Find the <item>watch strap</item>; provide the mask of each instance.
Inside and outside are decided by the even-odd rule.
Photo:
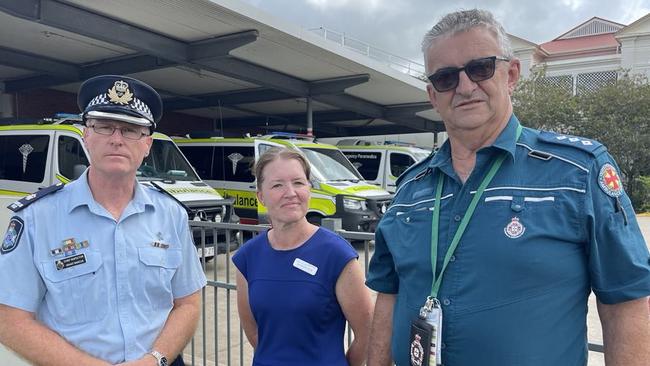
[[[168,366],[167,359],[164,355],[159,352],[155,350],[152,350],[149,354],[156,358],[158,366]]]

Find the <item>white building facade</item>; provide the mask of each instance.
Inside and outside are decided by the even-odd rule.
[[[592,90],[616,80],[620,73],[628,71],[632,74],[643,74],[650,78],[650,13],[627,26],[596,17],[590,19],[551,41],[539,45],[510,34],[514,53],[521,61],[522,77],[529,77],[532,71],[538,68],[544,68],[547,79],[551,82],[571,89],[574,94],[579,94],[585,91]]]

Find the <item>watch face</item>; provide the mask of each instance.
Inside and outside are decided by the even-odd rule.
[[[162,356],[159,362],[159,366],[168,366],[168,362],[167,358],[163,356],[163,358]]]

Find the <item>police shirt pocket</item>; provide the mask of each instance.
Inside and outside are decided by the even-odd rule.
[[[106,290],[106,277],[101,253],[89,251],[72,256],[57,258],[41,262],[44,280],[47,288],[46,301],[49,312],[53,315],[57,322],[70,325],[101,320],[106,316],[108,308],[108,294]],[[67,258],[67,266],[62,265]],[[76,261],[69,260],[78,257]]]
[[[165,249],[153,247],[142,247],[137,249],[141,266],[141,270],[139,274],[139,278],[141,289],[141,293],[150,311],[162,309],[171,308],[173,301],[172,279],[175,273],[182,261],[182,252],[178,249]]]

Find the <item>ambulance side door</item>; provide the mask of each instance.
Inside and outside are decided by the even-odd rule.
[[[402,174],[412,165],[416,162],[414,158],[410,155],[402,152],[389,151],[387,161],[388,173],[386,177],[386,190],[391,193],[394,193],[396,189],[396,181],[398,177]]]

